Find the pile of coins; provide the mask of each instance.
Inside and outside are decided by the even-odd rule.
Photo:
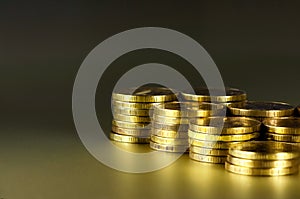
[[[282,142],[288,142],[300,145],[300,118],[271,118],[263,121],[263,123],[266,128],[267,133],[266,134],[267,139],[270,140]]]
[[[229,149],[229,154],[226,161],[225,165],[225,169],[231,172],[244,175],[265,176],[276,176],[293,174],[298,172],[299,168],[299,148],[291,144],[287,143],[276,142],[268,141],[251,141],[253,142],[240,143],[232,145]]]
[[[151,148],[159,151],[172,152],[186,152],[189,147],[188,138],[188,134],[189,120],[192,118],[196,118],[213,116],[218,115],[225,114],[226,111],[223,105],[212,104],[208,103],[188,102],[171,102],[154,106],[154,110],[152,128],[152,132],[150,144]]]
[[[171,90],[163,87],[149,87],[145,86],[137,89],[134,88],[119,92],[114,92],[112,95],[112,109],[114,118],[112,122],[112,130],[110,134],[110,138],[115,141],[131,143],[149,143],[151,132],[151,110],[153,105],[166,102],[177,100],[177,94],[172,92]]]
[[[206,102],[219,103],[225,105],[231,105],[235,107],[239,107],[244,106],[245,101],[246,103],[247,97],[246,92],[238,89],[232,88],[226,88],[225,90],[217,89],[200,88],[196,88],[195,90],[194,88],[194,93],[189,91],[185,92],[182,93],[182,95],[183,99],[187,101],[200,102]]]
[[[255,139],[259,137],[258,131],[260,130],[261,122],[253,119],[240,117],[209,117],[211,118],[206,118],[191,120],[188,133],[189,137],[190,149],[189,155],[191,159],[202,162],[214,163],[218,163],[220,164],[225,163],[228,152],[230,145],[239,142],[244,142],[249,141]]]

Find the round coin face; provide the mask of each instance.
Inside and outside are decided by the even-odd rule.
[[[171,89],[163,87],[150,87],[146,86],[144,87],[136,88],[132,88],[121,91],[115,92],[112,95],[112,99],[116,101],[135,102],[146,102],[144,103],[153,102],[159,102],[172,101],[177,100],[177,95]]]
[[[240,107],[229,106],[229,108],[230,112],[234,115],[244,116],[255,117],[282,117],[289,116],[293,115],[294,111],[294,107],[288,104],[279,102],[263,102],[253,101],[249,101],[245,103],[244,107],[240,108]]]
[[[281,118],[283,119],[277,118],[272,118],[268,119],[264,119],[263,123],[267,128],[268,132],[271,132],[279,134],[293,134],[300,135],[300,118]]]

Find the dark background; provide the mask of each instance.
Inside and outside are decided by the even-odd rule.
[[[2,161],[14,160],[22,156],[24,161],[30,161],[41,146],[49,146],[54,161],[59,150],[63,148],[73,154],[72,146],[80,145],[80,150],[85,151],[81,145],[73,124],[71,102],[73,83],[77,72],[83,60],[92,49],[101,42],[112,35],[128,29],[147,26],[155,26],[173,29],[188,35],[196,40],[207,50],[218,66],[226,85],[246,90],[250,100],[267,100],[287,102],[297,106],[300,102],[299,79],[300,14],[299,10],[300,4],[296,1],[174,1],[106,1],[10,1],[2,0],[0,4],[0,96],[1,134],[2,154],[7,154]],[[13,183],[6,186],[1,184],[0,190],[7,194],[14,193],[12,187],[19,187]],[[18,180],[10,175],[15,172],[4,172],[7,178]],[[166,55],[161,62],[168,62],[172,57]],[[131,61],[125,59],[119,65],[125,65]],[[138,58],[134,56],[130,59],[138,59],[142,60],[144,55]],[[47,138],[35,137],[37,135],[47,135]],[[19,165],[20,170],[26,172],[25,167]],[[13,162],[7,168],[12,169]],[[42,152],[38,157],[43,158]],[[62,142],[61,137],[66,140]],[[31,176],[30,171],[27,177]]]

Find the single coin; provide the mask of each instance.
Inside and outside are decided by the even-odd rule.
[[[137,103],[131,102],[117,101],[113,100],[112,103],[112,107],[124,108],[131,109],[152,109],[154,105],[157,105],[161,103]]]
[[[154,114],[153,117],[154,122],[164,124],[189,124],[189,118],[183,117],[170,117],[162,116]]]
[[[238,158],[228,155],[227,157],[227,161],[232,164],[239,166],[247,167],[252,168],[277,168],[292,167],[300,164],[298,159],[284,160],[250,160],[248,159]]]
[[[221,164],[225,163],[226,159],[226,156],[211,156],[198,154],[190,151],[189,153],[189,157],[194,160],[202,162],[210,163]]]
[[[130,143],[149,143],[150,139],[149,137],[141,138],[143,137],[136,137],[125,135],[118,134],[111,132],[110,135],[110,139],[114,140],[114,141]]]
[[[226,107],[230,106],[235,107],[244,107],[245,106],[247,101],[246,100],[244,101],[237,101],[233,102],[219,103],[221,104],[226,106]]]
[[[132,109],[125,108],[127,109],[123,108],[118,108],[114,107],[113,112],[115,114],[119,114],[133,116],[145,116],[149,117],[150,115],[150,110],[144,109],[136,109],[130,108]]]
[[[112,93],[112,99],[116,101],[137,102],[144,102],[148,103],[149,102],[159,102],[172,101],[177,100],[177,95],[175,91],[173,92],[171,89],[163,87],[142,87],[138,88],[132,88],[125,90],[117,92]]]
[[[190,94],[193,92],[188,92],[182,93],[182,95],[185,100],[195,101],[216,102],[226,102],[239,101],[243,101],[247,99],[247,95],[246,95],[245,91],[240,90],[232,88],[227,88],[226,87],[225,92],[220,89],[219,89],[198,88],[194,89],[195,93],[196,94]]]
[[[217,141],[230,142],[234,142],[250,140],[256,138],[260,137],[260,133],[256,132],[245,134],[227,135],[215,135],[197,132],[190,130],[188,132],[189,137],[195,139],[206,141]]]
[[[184,131],[188,132],[187,131],[189,127],[189,125],[187,124],[166,124],[158,123],[157,121],[153,121],[152,126],[157,129],[167,130],[174,131]]]
[[[121,128],[113,125],[112,127],[112,131],[115,133],[121,134],[124,135],[128,135],[136,137],[150,137],[151,133],[151,129],[131,129]]]
[[[271,118],[269,119],[265,119],[263,122],[263,124],[267,127],[267,131],[279,134],[287,134],[296,135],[300,135],[300,118],[287,118],[281,119],[275,118]]]
[[[149,123],[139,123],[129,122],[116,120],[112,120],[112,125],[122,128],[137,129],[151,129],[151,124]]]
[[[245,175],[260,176],[275,176],[288,175],[293,174],[298,172],[298,166],[282,168],[251,168],[234,165],[226,161],[225,164],[225,169],[233,173]]]
[[[125,115],[119,114],[114,114],[114,119],[117,120],[128,122],[142,123],[146,123],[148,122],[150,123],[152,119],[150,117],[136,116]]]
[[[294,107],[288,104],[279,102],[265,102],[251,101],[247,101],[244,107],[240,108],[241,107],[237,107],[229,106],[229,110],[231,114],[240,116],[259,117],[279,117],[292,116],[294,112]]]
[[[252,141],[250,142],[240,143],[232,145],[229,149],[229,154],[232,156],[240,158],[256,160],[258,159],[261,160],[280,160],[295,159],[299,157],[300,155],[299,147],[295,146],[291,144],[279,142],[265,141]]]
[[[271,133],[267,133],[267,137],[271,139],[272,140],[286,142],[295,142],[299,143],[300,141],[300,135],[287,135],[281,134]]]
[[[190,130],[197,132],[200,132],[210,134],[218,134],[216,135],[224,134],[228,135],[241,134],[245,134],[259,131],[260,130],[261,122],[258,121],[253,119],[242,117],[213,117],[209,118],[205,118],[191,119],[190,122]]]
[[[169,138],[157,136],[155,135],[151,135],[151,139],[152,141],[160,144],[173,145],[188,145],[188,139],[173,138]]]
[[[183,153],[187,151],[189,147],[186,145],[187,146],[181,145],[171,145],[161,144],[150,141],[150,148],[154,149],[155,150],[167,152],[170,152]]]
[[[227,156],[228,154],[228,150],[224,149],[214,149],[199,147],[192,145],[190,147],[190,151],[198,154],[213,156]]]
[[[229,142],[213,141],[206,141],[190,138],[189,139],[189,144],[195,146],[206,148],[219,149],[229,149],[230,145],[237,143],[240,143],[238,142]]]
[[[188,138],[188,134],[186,130],[185,132],[179,131],[166,130],[160,129],[152,128],[152,134],[155,135],[162,137],[171,138]]]

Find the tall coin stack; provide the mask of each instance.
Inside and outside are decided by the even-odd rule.
[[[218,103],[228,106],[226,105],[231,105],[236,107],[240,107],[245,105],[244,104],[247,99],[247,97],[246,92],[238,89],[232,88],[225,88],[225,93],[220,89],[197,88],[196,88],[194,90],[195,94],[189,91],[185,92],[182,93],[182,95],[183,99],[187,101],[202,102],[207,102]]]
[[[249,141],[258,137],[259,135],[258,131],[260,130],[261,122],[253,119],[241,117],[209,117],[211,118],[206,118],[191,120],[188,133],[189,137],[190,149],[190,158],[197,161],[203,162],[214,163],[218,163],[220,164],[225,163],[228,152],[230,145],[239,142],[244,142]]]
[[[267,132],[266,131],[266,136],[268,140],[271,140],[281,142],[287,142],[295,144],[299,146],[300,146],[300,118],[274,118],[266,119],[262,122],[265,127]]]
[[[222,105],[213,104],[209,103],[187,102],[171,102],[154,106],[153,122],[152,127],[152,132],[150,144],[150,147],[155,150],[169,152],[186,152],[189,147],[188,138],[188,133],[189,119],[194,118],[204,117],[220,115],[223,111],[225,115],[225,107]]]
[[[265,176],[276,176],[294,174],[298,172],[299,168],[299,147],[288,143],[277,142],[267,141],[253,141],[251,142],[241,143],[230,146],[228,158],[225,164],[225,169],[231,172],[244,175]]]
[[[163,87],[154,87],[144,86],[139,88],[134,88],[128,89],[124,91],[118,92],[114,92],[112,95],[112,107],[113,113],[112,130],[110,134],[110,138],[115,141],[131,143],[149,143],[151,132],[151,111],[153,105],[166,102],[177,100],[177,94],[172,92],[170,89]]]

